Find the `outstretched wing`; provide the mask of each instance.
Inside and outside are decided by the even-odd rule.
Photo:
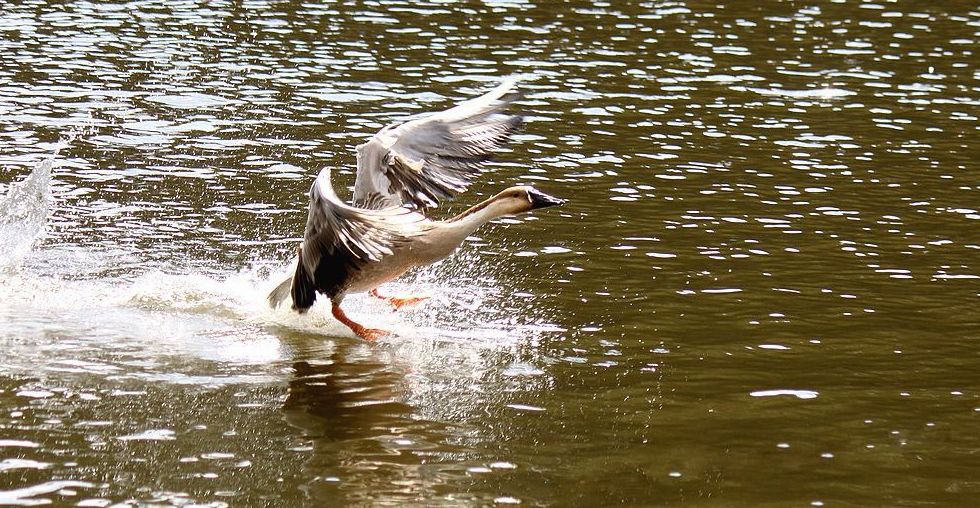
[[[323,168],[310,188],[310,203],[301,256],[303,266],[310,274],[314,273],[321,259],[325,256],[342,256],[349,257],[356,262],[379,261],[383,256],[391,254],[394,244],[405,239],[401,230],[391,226],[398,223],[390,221],[391,215],[407,213],[407,211],[395,209],[385,210],[366,210],[353,207],[342,202],[336,194],[330,181],[330,172],[328,168]]]
[[[357,147],[358,166],[354,189],[353,204],[358,207],[376,209],[405,205],[418,208],[435,207],[441,200],[448,199],[465,190],[474,179],[483,172],[483,164],[493,152],[501,147],[521,124],[521,116],[504,113],[506,108],[517,98],[514,79],[508,79],[489,93],[462,103],[451,109],[423,118],[384,128],[365,143]]]
[[[309,192],[309,210],[304,237],[293,276],[280,283],[268,296],[269,305],[275,308],[291,294],[294,309],[302,312],[314,304],[317,290],[332,296],[343,290],[351,272],[367,263],[379,261],[385,256],[392,254],[394,247],[413,238],[412,230],[418,227],[417,223],[422,217],[403,208],[389,208],[381,210],[359,209],[343,203],[338,197],[332,187],[329,167],[320,171]]]

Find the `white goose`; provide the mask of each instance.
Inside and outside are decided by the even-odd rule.
[[[346,295],[366,291],[379,298],[376,287],[400,276],[411,268],[431,264],[448,256],[475,230],[492,219],[565,203],[528,186],[511,187],[448,220],[431,220],[420,213],[461,192],[484,170],[481,165],[521,125],[521,117],[503,112],[516,98],[513,79],[507,81],[486,94],[443,112],[397,125],[387,126],[357,148],[357,169],[352,204],[345,204],[332,189],[329,167],[322,169],[311,187],[309,211],[303,242],[299,248],[295,273],[276,287],[267,298],[273,309],[290,297],[293,309],[302,313],[312,306],[319,292],[331,299],[333,316],[366,341],[388,335],[384,330],[368,328],[348,318],[339,305]],[[386,298],[396,307],[423,299],[417,298]]]

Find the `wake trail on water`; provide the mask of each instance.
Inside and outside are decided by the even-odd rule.
[[[186,343],[199,350],[261,337],[274,338],[286,332],[328,337],[354,337],[350,330],[331,317],[327,298],[321,297],[308,313],[300,315],[290,310],[288,302],[276,310],[269,307],[265,297],[291,270],[280,260],[259,260],[240,270],[208,272],[161,268],[141,272],[106,275],[99,270],[119,261],[111,255],[41,244],[52,209],[51,178],[52,158],[39,163],[27,177],[10,185],[0,201],[0,317],[7,316],[8,326],[0,325],[0,337],[26,333],[93,334],[116,338],[125,337],[155,344]],[[345,311],[358,322],[394,333],[386,342],[396,343],[418,339],[439,342],[466,343],[476,348],[516,346],[547,332],[561,331],[534,310],[533,301],[513,299],[507,284],[500,284],[477,255],[464,253],[440,264],[424,268],[407,280],[383,286],[383,293],[394,295],[427,295],[431,298],[411,308],[393,311],[388,303],[365,295],[350,295],[344,302]],[[60,258],[57,264],[45,262],[44,255]]]

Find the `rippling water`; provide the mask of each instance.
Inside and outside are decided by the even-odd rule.
[[[582,505],[973,505],[979,493],[980,179],[977,175],[979,9],[971,2],[639,2],[327,3],[281,1],[0,2],[0,433],[0,504],[129,505]],[[282,277],[305,220],[305,192],[320,166],[335,166],[339,189],[353,184],[353,146],[386,124],[475,95],[510,74],[522,75],[527,126],[491,175],[443,212],[452,213],[507,185],[527,182],[571,201],[560,209],[499,221],[472,238],[454,258],[395,283],[393,291],[427,292],[432,300],[398,314],[366,298],[350,298],[350,313],[397,333],[376,345],[355,340],[319,306],[306,318],[266,309],[263,296]]]

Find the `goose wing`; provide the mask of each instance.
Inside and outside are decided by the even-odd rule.
[[[391,255],[394,244],[406,240],[405,234],[397,227],[402,221],[393,220],[395,215],[409,213],[403,209],[370,210],[356,208],[342,202],[333,189],[328,168],[323,168],[310,189],[309,211],[301,253],[301,268],[311,275],[315,273],[320,261],[326,256],[344,257],[355,263],[378,261],[385,255]]]
[[[302,312],[314,304],[317,291],[325,292],[332,297],[343,288],[353,273],[368,263],[380,261],[384,257],[392,254],[395,247],[414,238],[413,230],[422,217],[403,208],[389,208],[381,210],[359,209],[343,203],[336,194],[331,184],[329,167],[320,171],[309,192],[309,209],[304,238],[293,275],[275,288],[268,297],[269,305],[275,308],[291,294],[294,309]]]
[[[442,200],[451,198],[465,190],[473,180],[483,172],[483,164],[494,151],[500,148],[521,124],[521,116],[505,114],[506,107],[516,99],[515,80],[510,78],[487,94],[464,102],[451,109],[426,117],[386,127],[357,148],[357,172],[354,189],[353,202],[356,207],[375,209],[405,205],[417,208],[435,207]]]

